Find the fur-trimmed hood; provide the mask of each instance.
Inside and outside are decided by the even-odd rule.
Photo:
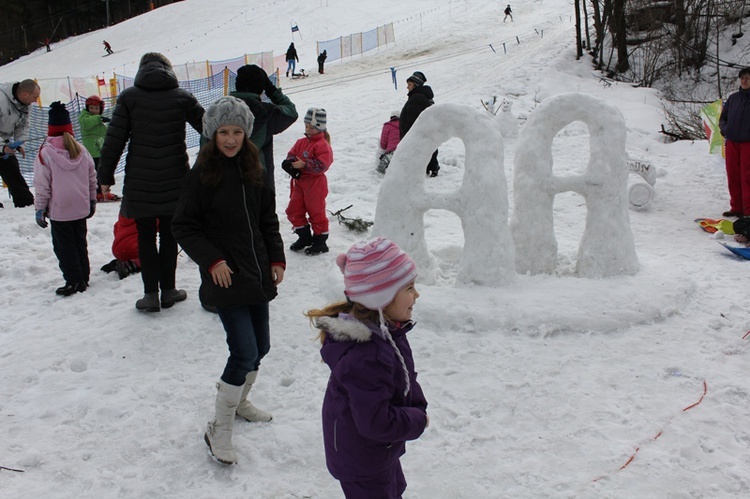
[[[315,326],[326,331],[329,337],[338,342],[352,341],[357,342],[364,342],[371,341],[371,337],[375,330],[371,329],[365,324],[348,316],[344,315],[340,317],[320,317],[315,320]]]

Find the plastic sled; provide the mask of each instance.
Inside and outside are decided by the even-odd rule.
[[[728,250],[734,254],[743,258],[750,260],[750,247],[739,247],[731,246],[725,243],[716,241],[723,246]]]
[[[715,233],[720,230],[727,235],[731,235],[735,234],[733,227],[733,222],[729,220],[723,219],[697,218],[694,221],[705,231],[709,233]]]

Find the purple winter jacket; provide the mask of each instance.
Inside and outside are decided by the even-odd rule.
[[[96,173],[93,160],[89,152],[81,145],[81,153],[75,160],[71,160],[68,151],[64,148],[62,136],[47,137],[35,159],[33,184],[35,191],[35,210],[45,209],[51,221],[70,221],[88,218],[91,208],[90,202],[96,200]]]
[[[327,467],[333,478],[344,481],[355,481],[378,475],[395,465],[405,452],[405,441],[417,439],[425,431],[427,402],[417,380],[412,353],[406,334],[414,326],[411,322],[389,329],[394,341],[403,356],[410,377],[410,391],[404,396],[406,386],[404,369],[393,348],[382,336],[382,332],[375,325],[369,326],[344,313],[336,317],[320,317],[315,324],[327,332],[321,351],[322,358],[331,369],[322,409],[323,432]]]
[[[750,141],[750,90],[743,90],[741,87],[738,92],[730,95],[723,107],[719,122],[719,128],[724,138],[733,142],[746,142]]]

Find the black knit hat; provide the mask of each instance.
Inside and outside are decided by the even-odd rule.
[[[235,88],[237,92],[251,92],[259,95],[263,92],[268,80],[268,75],[262,68],[256,65],[246,65],[241,67],[237,71],[237,75],[235,83]]]
[[[59,101],[51,102],[49,113],[48,132],[48,136],[61,136],[65,132],[72,134],[74,133],[69,113],[64,105]]]
[[[427,80],[426,76],[422,72],[418,71],[416,71],[405,81],[409,82],[413,82],[416,86],[420,86],[424,85]]]

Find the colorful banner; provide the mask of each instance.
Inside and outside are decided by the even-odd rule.
[[[720,99],[704,107],[700,111],[700,115],[702,119],[705,132],[709,141],[709,150],[710,154],[721,153],[724,141],[724,140],[719,129],[719,121],[723,105]]]

